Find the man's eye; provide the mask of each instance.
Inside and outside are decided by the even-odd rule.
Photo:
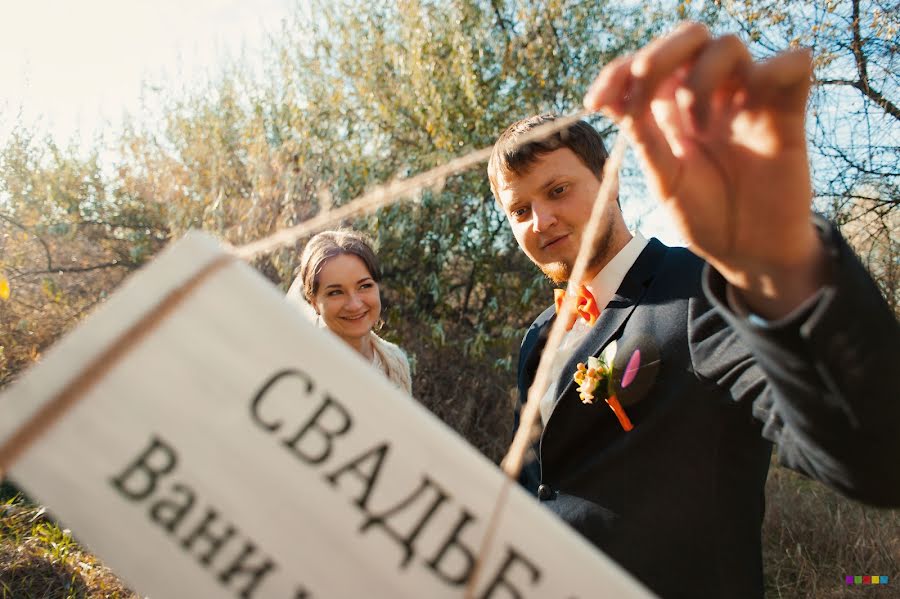
[[[528,209],[529,208],[523,207],[515,209],[511,212],[511,216],[515,217],[516,218],[520,218],[526,214]]]
[[[566,185],[559,185],[551,190],[551,195],[556,196],[562,195],[566,191],[568,186]]]

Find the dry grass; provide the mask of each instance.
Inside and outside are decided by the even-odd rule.
[[[843,497],[821,485],[787,469],[772,465],[767,486],[767,513],[763,531],[763,550],[767,595],[768,599],[832,599],[864,597],[900,597],[900,510],[882,510],[864,506]],[[890,577],[888,585],[847,586],[844,578],[848,575],[886,575]]]
[[[0,504],[0,599],[138,599],[137,595],[127,589],[115,575],[96,558],[79,547],[68,530],[61,529],[48,518],[44,508],[33,506],[15,497]]]

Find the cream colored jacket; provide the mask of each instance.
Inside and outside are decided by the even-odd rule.
[[[373,332],[369,334],[372,342],[374,356],[373,365],[382,370],[389,379],[408,394],[412,391],[411,375],[408,357],[400,347],[381,338]]]
[[[369,332],[374,354],[373,365],[379,369],[397,386],[410,395],[412,386],[410,369],[408,357],[400,347],[381,338],[373,332]],[[286,297],[290,303],[299,308],[304,315],[317,326],[327,329],[311,306],[300,296],[300,289],[295,281]]]

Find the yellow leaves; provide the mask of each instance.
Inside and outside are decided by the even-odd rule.
[[[0,300],[4,301],[8,301],[10,294],[10,285],[8,279],[4,275],[0,274]]]
[[[55,303],[59,303],[62,299],[63,295],[62,291],[52,279],[44,279],[41,284],[41,290],[46,299]]]

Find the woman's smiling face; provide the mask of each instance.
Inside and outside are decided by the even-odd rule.
[[[364,263],[360,258],[352,254],[342,254],[327,260],[322,267],[319,277],[314,306],[330,330],[352,345],[363,337],[367,336],[380,317],[381,307],[379,287]]]

